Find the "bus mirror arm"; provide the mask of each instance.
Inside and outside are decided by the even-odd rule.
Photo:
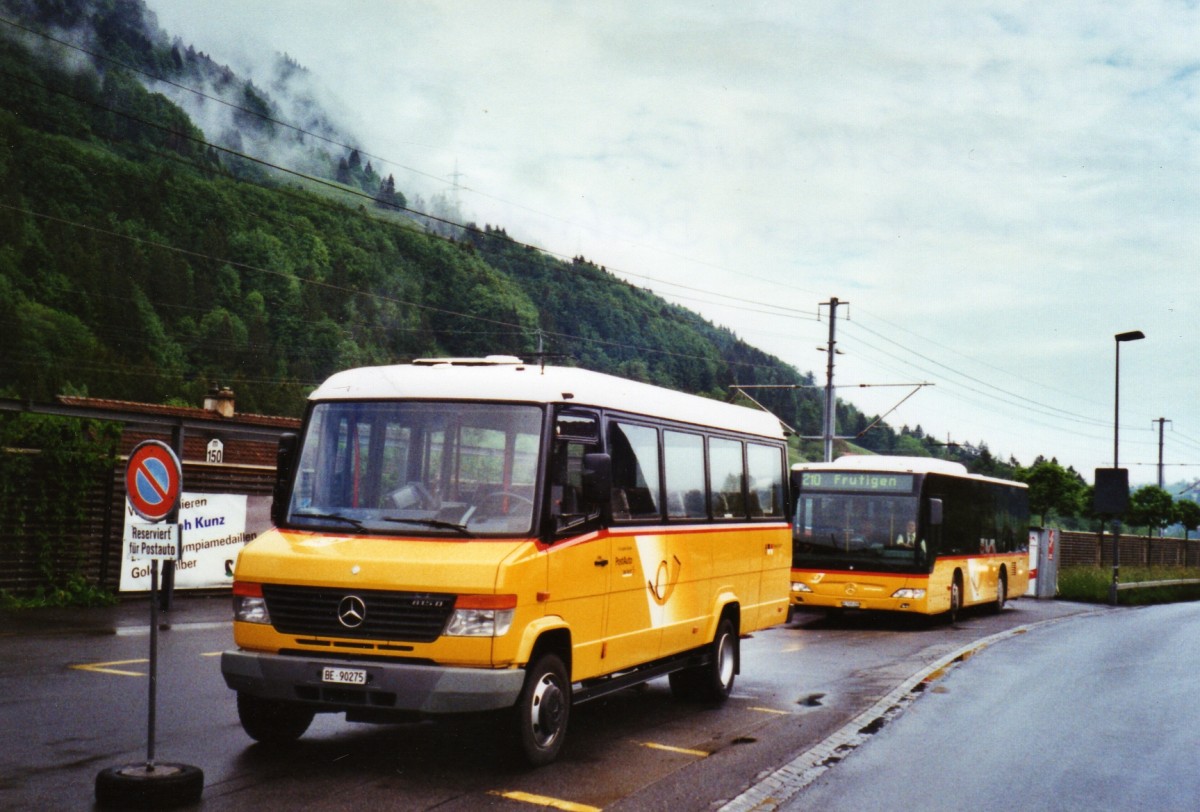
[[[286,514],[289,498],[288,487],[292,479],[293,468],[296,461],[296,454],[298,447],[298,435],[290,432],[279,436],[276,459],[276,476],[273,491],[271,509],[271,520],[274,525],[279,526]]]

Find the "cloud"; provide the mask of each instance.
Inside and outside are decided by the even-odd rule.
[[[1163,415],[1175,421],[1174,462],[1199,462],[1200,376],[1181,373],[1200,356],[1200,296],[1193,269],[1200,252],[1200,61],[1194,51],[1200,8],[1170,0],[1138,0],[1123,4],[774,2],[726,4],[664,3],[306,2],[299,14],[270,2],[150,0],[166,27],[216,54],[288,52],[336,97],[405,192],[446,193],[457,165],[464,208],[473,216],[566,255],[581,253],[693,308],[801,368],[822,370],[826,323],[814,320],[820,303],[835,295],[851,302],[838,375],[844,382],[931,379],[939,383],[909,400],[892,421],[977,441],[1027,462],[1044,453],[1089,472],[1111,454],[1112,334],[1141,327],[1149,339],[1130,349],[1122,373],[1130,462],[1155,455],[1149,420]],[[842,394],[868,410],[894,405],[890,391],[854,390]],[[782,303],[813,318],[767,316],[763,311]],[[1134,479],[1153,478],[1153,468],[1136,467]],[[751,309],[722,296],[762,302]]]

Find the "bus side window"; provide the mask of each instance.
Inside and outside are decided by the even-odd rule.
[[[551,518],[554,532],[560,534],[567,531],[577,531],[587,524],[597,522],[601,515],[600,505],[589,503],[585,496],[584,478],[585,456],[599,450],[600,429],[598,416],[590,413],[564,412],[557,417],[555,428],[556,433],[550,471]]]
[[[703,435],[670,430],[664,430],[663,435],[665,479],[668,493],[667,514],[670,519],[705,519],[709,516],[706,501],[705,466],[705,447]]]
[[[716,518],[744,518],[746,514],[746,506],[744,497],[745,475],[742,442],[716,437],[709,439],[709,454],[708,467],[712,515]]]
[[[612,460],[612,511],[614,521],[656,519],[660,518],[659,499],[660,492],[659,471],[659,454],[657,430],[649,427],[611,421],[609,425],[609,444]]]
[[[759,517],[782,518],[785,512],[783,494],[783,476],[784,466],[783,453],[779,448],[748,442],[746,454],[749,479],[748,484],[749,513],[752,518]]]

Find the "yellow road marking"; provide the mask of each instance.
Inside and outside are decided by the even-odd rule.
[[[118,675],[141,677],[147,676],[145,673],[117,669],[111,667],[115,666],[149,662],[148,659],[143,658],[141,659],[136,659],[99,663],[76,665],[68,666],[72,669],[86,671]]]
[[[678,753],[692,755],[703,758],[710,756],[709,752],[700,750],[677,747],[644,741],[641,745],[649,748]]]
[[[206,657],[215,657],[219,656],[224,652],[219,651],[215,652],[207,652],[201,653],[201,656]]]
[[[767,713],[782,715],[790,715],[792,711],[761,707],[751,707],[750,710]]]
[[[490,794],[516,801],[570,812],[600,812],[601,808],[554,798],[517,791],[500,791],[492,790]]]

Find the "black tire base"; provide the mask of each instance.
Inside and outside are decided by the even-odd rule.
[[[153,765],[143,762],[104,769],[97,775],[95,785],[95,798],[98,806],[105,808],[142,809],[161,809],[181,806],[198,802],[202,795],[204,780],[202,769],[194,766],[175,763],[157,763]]]

